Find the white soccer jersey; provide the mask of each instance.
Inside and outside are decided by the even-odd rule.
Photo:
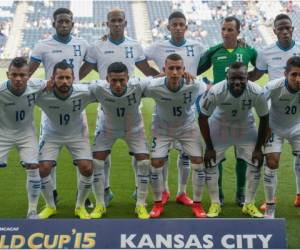
[[[141,46],[137,41],[125,36],[125,39],[119,43],[114,42],[108,38],[106,41],[99,41],[93,46],[89,47],[88,52],[86,57],[86,61],[92,64],[97,64],[97,68],[101,79],[106,79],[107,69],[109,65],[115,62],[122,62],[127,66],[130,76],[133,76],[135,64],[146,59],[143,50]]]
[[[72,93],[67,99],[63,100],[56,96],[54,90],[50,93],[42,93],[37,99],[37,105],[43,110],[46,115],[43,129],[42,130],[44,134],[48,134],[54,136],[70,136],[82,134],[84,133],[84,127],[83,118],[84,114],[82,112],[89,103],[97,101],[88,89],[88,85],[82,84],[74,84],[73,86]]]
[[[153,60],[162,72],[166,57],[172,53],[176,53],[180,55],[183,59],[186,70],[190,73],[195,76],[197,75],[197,69],[200,58],[204,51],[202,47],[198,41],[188,39],[179,47],[170,40],[160,41],[156,42],[145,49],[145,55],[148,60]]]
[[[271,101],[270,116],[270,125],[273,130],[280,135],[282,134],[281,132],[288,130],[292,130],[295,126],[299,126],[300,122],[300,91],[294,92],[287,87],[287,82],[285,78],[281,78],[268,82],[264,89],[264,93],[266,98]]]
[[[146,78],[142,79],[138,78],[134,78],[129,80],[125,94],[119,97],[115,95],[111,92],[110,85],[105,81],[95,81],[90,85],[90,89],[101,105],[100,116],[100,129],[116,130],[125,131],[131,130],[136,127],[140,127],[142,124],[142,117],[140,112],[139,107],[144,89],[146,85],[148,85],[151,78]]]
[[[192,123],[195,119],[195,113],[192,108],[198,96],[203,94],[207,90],[207,85],[201,81],[196,80],[194,83],[188,84],[184,82],[181,88],[176,92],[170,91],[166,84],[166,77],[162,78],[158,78],[152,80],[150,85],[147,86],[144,93],[146,97],[150,97],[154,99],[156,103],[155,112],[155,119],[159,119],[163,124],[160,124],[166,128],[171,127],[178,127],[186,125],[184,124]]]
[[[294,56],[300,56],[300,44],[295,42],[293,42],[292,46],[288,49],[281,48],[277,41],[276,43],[269,46],[268,46],[258,53],[258,56],[256,62],[256,68],[261,71],[268,72],[269,78],[269,80],[273,80],[277,78],[280,78],[284,76],[284,72],[287,60],[291,57]]]
[[[261,87],[254,83],[249,81],[248,82],[245,89],[243,93],[240,97],[235,97],[230,93],[228,85],[227,80],[225,80],[213,86],[201,100],[201,111],[204,115],[211,116],[210,120],[214,120],[225,126],[228,126],[238,128],[247,128],[255,126],[255,121],[252,112],[252,106],[256,109],[258,116],[264,116],[268,114],[268,106]]]
[[[46,79],[50,79],[52,75],[55,64],[59,62],[64,60],[71,65],[72,65],[76,82],[79,82],[79,70],[83,61],[84,61],[87,52],[88,44],[84,39],[71,36],[71,40],[67,43],[61,42],[55,39],[55,36],[52,36],[44,40],[39,41],[32,51],[31,56],[31,60],[39,62],[42,62],[45,70]]]
[[[2,82],[0,86],[0,134],[8,134],[16,136],[18,132],[19,133],[26,133],[26,131],[34,129],[34,123],[33,112],[37,97],[39,93],[43,91],[46,86],[46,82],[41,80],[35,79],[31,79],[27,82],[27,86],[25,91],[22,95],[18,96],[11,92],[9,86],[10,82],[6,81]]]

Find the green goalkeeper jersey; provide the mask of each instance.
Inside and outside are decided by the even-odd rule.
[[[197,71],[197,75],[199,75],[207,70],[213,65],[213,73],[214,83],[218,83],[226,78],[226,73],[230,64],[237,61],[242,62],[247,66],[250,62],[254,67],[256,61],[257,53],[255,49],[251,47],[246,45],[245,47],[239,47],[239,45],[234,49],[230,50],[223,47],[223,43],[222,43],[208,49],[205,53],[201,58],[198,65]]]

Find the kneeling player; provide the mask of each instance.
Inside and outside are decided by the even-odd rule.
[[[239,159],[245,160],[248,164],[246,175],[246,182],[247,180],[245,202],[242,212],[248,214],[253,217],[263,217],[254,204],[255,195],[260,179],[260,167],[263,161],[262,146],[266,139],[268,127],[268,107],[261,88],[257,84],[247,81],[247,67],[239,61],[230,65],[228,73],[227,79],[213,86],[203,98],[201,104],[199,119],[200,128],[206,144],[206,150],[204,159],[206,167],[206,177],[208,188],[212,203],[208,212],[208,217],[217,217],[221,211],[218,189],[218,164],[225,159],[224,152],[231,146],[236,146],[236,154]],[[253,106],[260,118],[259,130],[257,135],[254,118],[251,110]]]
[[[265,147],[266,161],[266,165],[264,169],[264,183],[266,202],[265,218],[275,218],[275,208],[274,197],[276,189],[277,177],[277,168],[279,167],[279,163],[282,146],[284,139],[287,139],[291,146],[294,156],[294,171],[296,176],[297,194],[295,200],[295,206],[300,206],[300,125],[300,74],[300,57],[290,57],[286,65],[285,77],[274,80],[268,83],[265,88],[265,97],[271,101],[270,116],[270,126],[272,130],[272,133]]]
[[[88,136],[85,132],[83,111],[88,104],[96,101],[95,97],[90,92],[87,85],[77,84],[73,84],[74,76],[72,67],[67,63],[63,61],[54,66],[52,78],[54,85],[53,90],[49,93],[44,93],[37,98],[37,103],[45,113],[46,117],[43,129],[43,133],[41,136],[39,157],[40,163],[42,182],[42,192],[46,202],[46,208],[39,214],[40,218],[45,219],[56,214],[56,208],[54,200],[52,180],[50,175],[52,167],[55,165],[57,157],[62,147],[65,145],[71,154],[80,174],[77,186],[78,191],[75,211],[75,215],[82,219],[90,219],[90,215],[85,208],[84,203],[89,194],[91,188],[93,176],[92,157]]]
[[[19,151],[22,165],[26,168],[27,178],[26,184],[28,195],[28,209],[27,218],[32,219],[38,219],[37,212],[37,206],[41,188],[41,181],[39,172],[38,157],[38,145],[36,137],[36,131],[33,122],[33,112],[36,100],[36,96],[44,89],[46,85],[44,81],[36,80],[29,80],[29,67],[25,58],[20,57],[12,60],[9,66],[7,74],[8,80],[0,84],[0,135],[0,166],[4,168],[7,164],[7,156],[10,149],[15,145]]]
[[[155,113],[152,126],[151,166],[151,178],[155,203],[151,211],[150,215],[153,219],[159,217],[164,210],[162,201],[163,183],[163,177],[162,173],[165,159],[171,144],[176,139],[181,145],[183,150],[190,158],[192,170],[193,198],[192,210],[195,216],[199,218],[206,217],[206,213],[202,207],[201,202],[202,195],[205,184],[205,177],[202,154],[202,150],[200,132],[195,121],[195,115],[193,106],[197,97],[205,92],[207,87],[203,82],[196,81],[188,85],[182,76],[184,72],[184,65],[183,60],[179,54],[171,54],[166,58],[164,69],[166,77],[153,80],[150,85],[146,87],[145,96],[153,98],[156,103]]]
[[[104,166],[106,158],[109,156],[112,147],[116,140],[120,138],[125,140],[129,147],[130,152],[132,152],[137,162],[137,199],[135,211],[139,219],[148,219],[149,215],[145,207],[145,203],[148,191],[149,173],[149,156],[144,128],[143,120],[139,108],[142,96],[145,86],[149,84],[149,80],[133,79],[129,80],[128,70],[125,64],[119,62],[115,62],[110,65],[107,70],[107,81],[98,81],[91,85],[90,88],[97,99],[101,103],[100,122],[98,129],[95,134],[94,147],[93,145],[94,186],[93,190],[96,198],[96,206],[91,215],[92,218],[101,218],[106,211],[104,200]]]

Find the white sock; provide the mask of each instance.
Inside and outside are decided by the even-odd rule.
[[[297,194],[300,194],[300,155],[296,155],[298,156],[295,156],[294,161],[294,171],[296,178],[296,188]]]
[[[138,173],[137,175],[138,170],[137,161],[135,157],[133,156],[132,155],[131,161],[132,167],[134,171],[135,179],[135,186],[138,187],[138,175],[137,177]]]
[[[137,177],[138,181],[137,190],[137,205],[145,205],[147,196],[148,194],[148,188],[150,172],[150,161],[148,160],[143,160],[141,161],[137,161]]]
[[[208,191],[211,201],[211,203],[219,203],[220,205],[219,194],[219,188],[218,184],[219,172],[218,166],[213,166],[215,167],[207,168],[205,169],[206,181],[208,189]]]
[[[246,188],[245,203],[248,204],[254,202],[257,189],[259,185],[261,174],[260,168],[248,164],[246,172]]]
[[[105,180],[104,178],[105,182],[104,185],[105,189],[110,187],[110,175],[111,159],[111,155],[110,155],[106,158],[104,168],[105,176],[104,174]]]
[[[104,168],[105,162],[101,160],[95,159],[93,159],[93,177],[94,175],[93,182],[93,192],[96,200],[96,204],[100,204],[104,205]]]
[[[77,194],[76,208],[78,208],[84,206],[84,203],[88,196],[91,189],[93,179],[93,175],[87,177],[81,174],[80,173],[79,183],[77,184],[78,196]]]
[[[274,201],[277,184],[277,170],[275,169],[271,169],[265,165],[264,168],[264,183],[265,199],[267,203],[273,203]]]
[[[41,180],[38,167],[35,169],[26,169],[27,176],[26,187],[27,185],[28,203],[28,213],[32,211],[37,211],[37,208],[39,196],[41,192]]]
[[[55,166],[53,167],[52,167],[50,175],[51,175],[52,182],[53,188],[55,191],[57,187],[56,184],[56,166]]]
[[[51,175],[49,175],[41,179],[41,188],[42,194],[47,206],[49,207],[56,208],[56,206],[54,201],[53,192],[53,187]]]
[[[163,184],[163,191],[169,192],[168,180],[168,176],[169,162],[169,157],[167,156],[164,160],[164,164],[162,168],[162,172]]]
[[[178,173],[178,188],[177,195],[184,193],[186,193],[186,189],[189,176],[190,172],[190,162],[189,158],[186,154],[182,153],[183,154],[178,155],[177,161]]]
[[[201,202],[202,198],[203,191],[205,186],[205,180],[206,182],[205,176],[205,172],[204,165],[202,164],[195,164],[191,163],[192,173],[192,177],[193,195],[193,201],[197,202]]]
[[[160,201],[162,200],[163,182],[163,177],[162,173],[163,171],[163,167],[157,168],[153,168],[155,167],[151,166],[151,183],[153,191],[153,197],[154,201]]]

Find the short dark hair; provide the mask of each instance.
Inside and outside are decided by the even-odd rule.
[[[20,68],[24,66],[28,66],[28,63],[26,58],[24,57],[15,57],[10,63],[8,69],[10,69],[13,65],[13,67]]]
[[[290,21],[292,24],[292,21],[290,17],[286,14],[279,14],[275,17],[274,22],[273,24],[275,28],[275,26],[277,21],[286,19]]]
[[[120,62],[115,62],[111,64],[110,64],[107,69],[107,74],[112,73],[121,73],[125,72],[128,73],[128,69],[126,65],[124,63]]]
[[[72,65],[71,65],[64,60],[62,61],[61,61],[55,64],[54,68],[53,69],[53,75],[55,74],[57,69],[63,69],[61,70],[71,69],[73,73],[73,69]]]
[[[176,11],[172,13],[171,13],[169,17],[168,16],[168,20],[170,23],[171,19],[176,18],[183,18],[185,21],[186,19],[185,15],[181,12],[180,11]]]
[[[229,65],[229,70],[232,69],[239,69],[243,67],[245,67],[247,69],[248,68],[247,65],[242,62],[234,62]]]
[[[286,64],[286,67],[285,68],[288,73],[290,71],[292,67],[299,67],[300,69],[300,57],[298,56],[293,56],[289,58]]]
[[[179,54],[173,53],[169,55],[168,55],[165,60],[165,62],[168,60],[179,61],[179,60],[183,61],[183,59]]]
[[[70,15],[73,20],[73,15],[72,11],[67,8],[59,8],[55,10],[53,14],[53,19],[55,20],[57,16],[58,15],[62,14],[66,14]]]
[[[230,22],[235,21],[236,25],[237,31],[240,32],[240,25],[241,27],[240,21],[237,17],[233,16],[229,16],[225,18],[224,21],[225,22]]]

